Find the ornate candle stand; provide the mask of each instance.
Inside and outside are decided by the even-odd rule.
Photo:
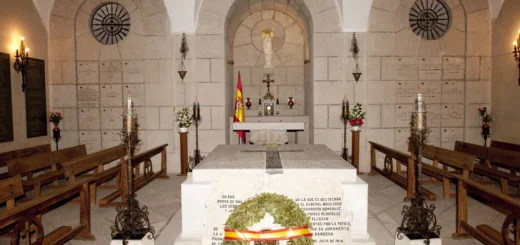
[[[200,153],[198,141],[198,129],[202,119],[200,115],[200,106],[198,101],[196,101],[193,106],[193,122],[195,126],[195,146],[194,155],[189,157],[189,161],[188,172],[192,172],[192,171],[204,158]]]
[[[123,128],[120,135],[122,143],[126,146],[127,151],[126,170],[122,167],[121,172],[123,177],[123,171],[127,171],[128,195],[126,199],[126,206],[117,206],[117,215],[115,220],[115,224],[111,227],[111,234],[113,239],[122,239],[124,245],[128,244],[128,240],[135,238],[139,239],[142,238],[148,234],[147,239],[154,239],[155,231],[151,225],[148,216],[147,206],[140,207],[133,190],[133,167],[131,162],[136,144],[139,142],[137,128],[136,126],[137,116],[134,110],[130,95],[128,97],[127,107],[123,116]]]
[[[348,153],[347,142],[347,126],[349,122],[349,104],[348,100],[344,99],[342,105],[342,113],[340,117],[340,119],[342,122],[344,127],[343,128],[344,133],[343,138],[343,147],[341,157],[346,161],[350,163],[351,162],[351,158]]]
[[[434,213],[435,205],[428,205],[425,200],[423,193],[421,193],[422,163],[422,151],[430,131],[427,127],[426,106],[422,99],[422,94],[419,93],[418,98],[415,103],[415,111],[412,118],[412,131],[410,139],[410,145],[412,145],[417,161],[416,166],[415,193],[410,206],[404,206],[402,211],[403,219],[400,227],[397,228],[397,239],[402,240],[404,235],[415,237],[418,239],[425,239],[424,244],[430,244],[430,239],[439,237],[441,228],[436,222],[436,217]]]

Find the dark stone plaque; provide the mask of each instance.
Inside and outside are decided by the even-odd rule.
[[[44,60],[29,58],[29,64],[26,70],[26,83],[25,94],[26,110],[27,132],[27,138],[46,136],[48,131],[47,124],[46,96],[45,77],[45,64]]]
[[[10,73],[11,71],[10,58],[9,54],[4,53],[0,53],[0,143],[5,142],[13,141],[13,128],[12,105],[11,82],[11,78]]]

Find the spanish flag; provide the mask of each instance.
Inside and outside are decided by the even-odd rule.
[[[236,95],[235,107],[234,120],[233,122],[244,122],[244,108],[242,92],[242,87],[240,73],[239,71],[238,75],[238,79]],[[236,131],[244,144],[246,142],[245,135],[245,131]]]

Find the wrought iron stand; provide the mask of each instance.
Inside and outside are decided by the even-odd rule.
[[[422,163],[422,150],[425,145],[426,140],[430,131],[426,126],[426,106],[422,99],[422,94],[419,94],[415,104],[416,109],[413,116],[412,129],[412,133],[410,139],[410,144],[415,146],[416,166],[415,193],[410,206],[404,206],[402,211],[403,219],[400,227],[397,228],[397,239],[403,239],[404,235],[418,239],[425,239],[424,244],[430,244],[430,239],[439,237],[441,228],[437,223],[436,217],[434,213],[436,207],[432,204],[428,205],[425,200],[423,193],[421,193]]]
[[[350,163],[351,163],[351,156],[349,156],[347,145],[347,126],[349,122],[349,104],[348,100],[344,99],[342,105],[342,115],[341,113],[340,119],[342,122],[344,127],[343,128],[343,147],[341,157],[346,161]]]
[[[123,129],[121,132],[121,142],[126,145],[127,154],[126,165],[127,169],[121,169],[121,174],[123,177],[123,171],[127,171],[126,175],[127,175],[128,192],[125,206],[118,206],[116,209],[118,213],[115,220],[115,224],[111,228],[111,234],[113,239],[122,239],[124,245],[128,244],[128,240],[136,238],[142,238],[148,234],[147,239],[154,239],[155,231],[151,225],[148,216],[149,214],[146,206],[140,207],[133,190],[133,167],[131,161],[134,153],[135,145],[139,142],[136,124],[137,116],[134,110],[130,95],[128,97],[128,105],[123,116]]]
[[[189,161],[188,172],[192,172],[193,170],[204,158],[200,153],[198,139],[199,139],[198,134],[198,129],[202,119],[200,115],[200,106],[198,102],[199,101],[196,101],[193,106],[193,122],[195,126],[195,146],[194,155],[189,157]]]

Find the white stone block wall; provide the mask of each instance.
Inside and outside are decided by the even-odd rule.
[[[121,116],[128,94],[132,95],[137,112],[141,144],[140,152],[164,144],[168,144],[168,172],[179,172],[179,164],[174,159],[175,142],[174,141],[173,108],[178,87],[174,81],[177,69],[174,65],[174,47],[169,25],[169,18],[162,0],[118,1],[130,14],[131,18],[130,32],[124,40],[114,45],[102,45],[95,39],[90,30],[90,15],[101,4],[101,0],[85,0],[81,1],[63,0],[54,3],[50,21],[49,52],[51,65],[50,74],[51,107],[53,111],[62,111],[64,115],[61,148],[85,143],[89,154],[120,144],[119,133],[122,126]],[[160,168],[160,160],[156,158],[153,162],[155,170]]]

